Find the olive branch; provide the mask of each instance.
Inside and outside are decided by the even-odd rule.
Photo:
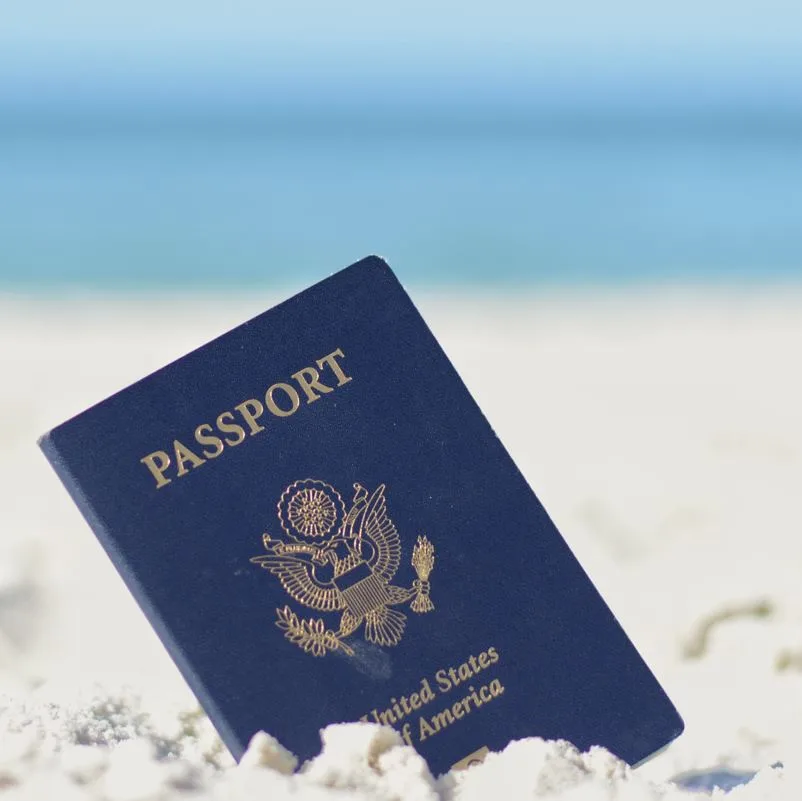
[[[282,609],[276,609],[277,615],[276,626],[285,632],[285,637],[300,647],[305,652],[317,657],[322,657],[329,651],[340,649],[348,655],[353,655],[353,650],[340,639],[337,632],[326,629],[323,620],[318,618],[302,619],[286,604]]]

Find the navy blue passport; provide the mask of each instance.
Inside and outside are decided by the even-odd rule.
[[[526,736],[568,739],[582,749],[601,744],[631,764],[644,760],[683,730],[678,714],[541,506],[400,284],[384,261],[372,256],[328,278],[76,416],[41,438],[42,448],[234,756],[239,759],[255,731],[267,730],[303,759],[319,752],[319,729],[333,722],[367,720],[391,725],[441,773]]]

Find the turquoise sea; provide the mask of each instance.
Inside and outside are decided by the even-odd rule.
[[[374,251],[386,257],[410,283],[504,285],[802,281],[802,115],[785,109],[650,112],[508,108],[380,112],[366,108],[341,111],[221,109],[212,106],[181,111],[131,107],[121,111],[8,111],[0,116],[0,290],[219,288],[295,283],[316,278]]]

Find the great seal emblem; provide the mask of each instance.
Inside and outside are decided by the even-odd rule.
[[[403,637],[407,620],[406,614],[394,608],[409,602],[412,612],[423,614],[435,609],[430,594],[429,577],[434,567],[434,547],[426,536],[418,536],[412,552],[411,563],[417,576],[409,589],[391,583],[400,567],[402,550],[398,531],[388,515],[384,483],[371,493],[359,483],[354,484],[353,503],[347,511],[341,495],[328,483],[314,478],[292,482],[285,490],[277,504],[279,524],[289,539],[275,539],[266,531],[261,538],[267,553],[253,557],[251,561],[277,576],[284,589],[296,602],[315,610],[328,613],[341,612],[339,628],[328,628],[322,617],[302,619],[288,604],[276,610],[276,624],[289,640],[317,658],[338,649],[350,655],[354,652],[346,641],[364,625],[364,640],[382,646],[396,646]]]

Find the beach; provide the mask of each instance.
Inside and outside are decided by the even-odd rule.
[[[526,740],[458,777],[435,780],[417,758],[381,730],[328,729],[325,751],[302,774],[290,775],[290,757],[266,737],[255,743],[243,767],[234,767],[159,641],[35,444],[44,431],[282,299],[277,293],[117,295],[0,295],[0,706],[0,798],[132,799],[289,797],[331,799],[347,791],[360,798],[478,798],[503,785],[504,798],[686,798],[692,794],[666,782],[689,771],[726,768],[760,775],[732,793],[737,799],[796,798],[802,790],[802,417],[802,289],[791,287],[652,287],[504,293],[411,291],[428,323],[542,503],[683,716],[687,730],[672,746],[633,773],[603,752],[581,757],[566,746]]]

